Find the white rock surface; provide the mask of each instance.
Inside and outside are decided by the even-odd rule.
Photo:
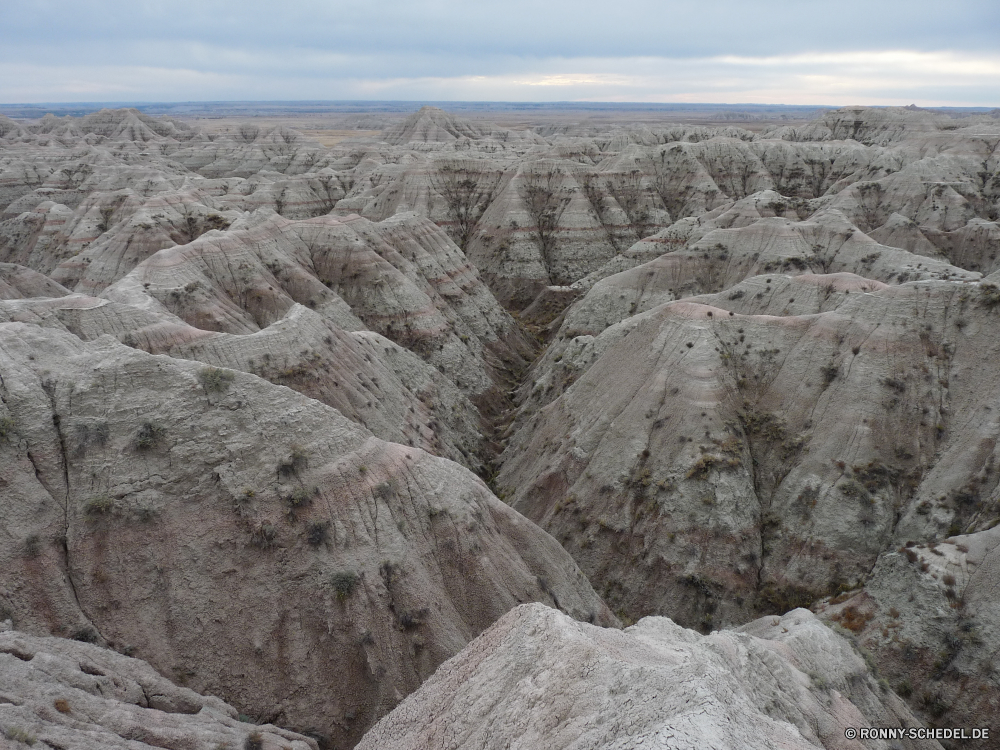
[[[358,750],[439,750],[476,747],[485,750],[661,750],[763,750],[940,748],[935,741],[852,741],[845,739],[845,729],[871,726],[920,727],[899,697],[879,686],[851,645],[804,610],[758,620],[738,630],[702,636],[661,617],[649,617],[621,632],[577,623],[542,605],[524,605],[509,613],[436,672],[433,677],[364,736]]]
[[[257,726],[238,719],[237,710],[219,699],[176,686],[139,659],[130,658],[98,646],[60,638],[32,636],[18,631],[0,629],[0,746],[13,749],[27,747],[84,750],[164,748],[171,750],[192,750],[196,748],[240,748],[259,739],[261,750],[317,750],[313,739],[270,725]]]

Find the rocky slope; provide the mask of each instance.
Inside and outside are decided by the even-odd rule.
[[[821,617],[852,630],[878,660],[881,670],[896,691],[908,698],[935,722],[946,719],[960,725],[973,726],[999,714],[1000,696],[996,688],[996,645],[1000,639],[997,632],[1000,570],[1000,529],[994,529],[923,544],[909,543],[881,555],[862,590],[847,592],[816,605]]]
[[[144,662],[95,645],[51,637],[36,637],[10,630],[0,631],[0,735],[13,747],[80,748],[84,750],[160,748],[229,747],[289,748],[293,750],[317,750],[313,739],[270,725],[256,726],[240,718],[235,708],[218,699],[172,684]]]
[[[240,126],[219,134],[128,110],[0,124],[0,435],[6,514],[0,604],[33,633],[95,634],[255,716],[318,732],[345,748],[477,634],[521,601],[538,600],[607,625],[615,622],[590,582],[625,620],[662,614],[705,632],[807,604],[856,633],[926,721],[983,723],[994,709],[992,588],[934,563],[989,571],[991,529],[1000,517],[995,391],[1000,271],[1000,127],[994,117],[955,118],[911,109],[838,109],[809,125],[764,130],[585,123],[512,130],[426,108],[374,138],[325,147],[289,129]],[[923,593],[904,603],[895,592],[907,586]],[[335,700],[320,700],[342,673]]]
[[[322,734],[338,745],[351,742],[474,636],[518,602],[539,599],[558,604],[582,619],[613,625],[614,620],[559,544],[493,497],[480,480],[458,465],[407,446],[383,442],[330,407],[253,376],[138,351],[105,336],[86,344],[72,334],[22,323],[0,324],[2,391],[0,483],[7,506],[0,556],[3,571],[0,606],[21,630],[91,639],[133,651],[159,670],[199,690],[222,696],[256,718]]]
[[[365,749],[433,750],[454,747],[588,749],[628,747],[634,749],[705,747],[736,750],[740,748],[940,748],[938,742],[905,738],[897,742],[845,740],[845,729],[870,726],[919,728],[903,702],[873,679],[860,655],[804,609],[755,621],[740,629],[701,636],[660,617],[648,617],[622,632],[579,624],[541,605],[525,605],[512,611],[445,665],[415,693],[370,731],[358,748]]]
[[[688,623],[739,622],[746,608],[780,606],[862,580],[882,552],[910,541],[987,528],[999,519],[990,361],[997,357],[995,286],[937,281],[887,286],[842,274],[753,278],[725,293],[664,304],[610,327],[596,337],[580,336],[569,343],[552,379],[537,382],[558,396],[515,429],[498,482],[518,509],[562,539],[600,590],[632,616],[666,610]],[[632,564],[624,569],[617,563],[624,551]]]

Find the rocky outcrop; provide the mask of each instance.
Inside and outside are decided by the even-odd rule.
[[[325,217],[295,223],[266,212],[258,212],[225,233],[207,233],[193,243],[159,252],[102,293],[106,298],[134,306],[170,312],[196,328],[242,334],[258,331],[283,317],[295,302],[308,307],[335,325],[352,331],[366,326],[409,349],[449,377],[468,397],[488,402],[499,395],[496,388],[506,369],[519,366],[529,349],[509,315],[498,305],[473,268],[439,228],[410,214],[375,224],[359,217]]]
[[[224,701],[172,684],[144,662],[95,645],[54,637],[38,637],[15,631],[0,631],[0,733],[12,748],[41,745],[53,748],[79,748],[86,750],[159,748],[230,747],[289,748],[293,750],[317,750],[314,739],[270,725],[255,726]]]
[[[246,714],[350,744],[466,643],[518,602],[537,599],[559,605],[584,620],[613,624],[614,619],[560,545],[494,497],[468,470],[414,448],[383,442],[330,407],[253,376],[180,359],[149,355],[103,337],[87,344],[71,334],[22,323],[0,324],[2,392],[0,481],[7,509],[0,552],[0,605],[20,630],[96,640],[131,652],[198,691],[220,695]]]
[[[26,323],[68,331],[88,342],[109,334],[128,345],[155,354],[199,361],[206,365],[252,373],[326,403],[383,439],[420,448],[481,470],[485,451],[480,413],[464,394],[446,377],[405,348],[371,331],[344,331],[302,305],[294,305],[285,316],[256,334],[242,335],[202,331],[172,316],[153,313],[103,299],[75,295],[61,298],[23,300],[0,306],[0,321]]]
[[[1000,130],[994,117],[957,118],[908,108],[828,110],[814,123],[753,132],[733,127],[559,123],[515,131],[426,108],[374,138],[325,147],[288,128],[245,125],[217,134],[129,109],[19,123],[0,118],[0,440],[3,513],[0,605],[32,632],[84,636],[135,649],[156,668],[261,717],[312,730],[345,747],[479,633],[519,602],[537,600],[607,625],[615,621],[557,542],[494,497],[470,467],[519,510],[554,534],[623,618],[664,615],[706,632],[812,603],[867,643],[894,685],[909,680],[911,705],[931,722],[981,721],[991,707],[988,696],[989,588],[934,566],[938,550],[954,567],[989,569],[985,535],[998,518],[995,391]],[[925,618],[892,598],[906,586],[944,614]],[[894,610],[921,621],[894,642]]]
[[[624,631],[604,630],[575,622],[541,605],[526,605],[513,610],[459,654],[366,735],[359,749],[435,750],[453,747],[591,749],[625,746],[639,750],[665,747],[762,748],[940,748],[935,740],[845,740],[845,730],[870,726],[912,728],[920,727],[901,700],[872,677],[861,655],[804,609],[756,621],[740,629],[701,636],[661,617],[648,617]]]
[[[523,413],[505,453],[498,484],[515,507],[557,536],[611,603],[632,617],[664,611],[688,625],[739,623],[755,611],[779,611],[865,579],[879,555],[905,542],[986,528],[998,518],[994,448],[998,430],[992,417],[990,359],[996,354],[994,286],[937,281],[878,287],[855,276],[758,278],[718,295],[664,304],[612,326],[596,337],[580,336],[565,347],[551,379],[538,382],[559,397],[535,396],[544,408]]]
[[[529,131],[513,131],[499,128],[491,123],[481,122],[474,122],[452,115],[432,106],[424,106],[417,112],[389,128],[383,134],[384,142],[395,145],[438,143],[448,143],[463,139],[474,140],[489,139],[504,143],[514,140],[545,144],[544,140]]]
[[[821,602],[816,608],[821,617],[853,632],[859,641],[874,654],[884,675],[899,693],[909,698],[919,716],[932,723],[951,722],[959,726],[988,726],[1000,709],[995,680],[995,656],[1000,646],[1000,591],[1000,527],[972,534],[950,537],[941,542],[919,544],[912,542],[881,555],[864,587]],[[977,502],[972,497],[961,502]],[[921,512],[934,512],[926,506]]]
[[[22,266],[4,263],[0,265],[0,300],[40,297],[52,298],[67,295],[69,291],[42,274]]]

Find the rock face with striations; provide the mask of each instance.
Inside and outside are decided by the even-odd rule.
[[[541,408],[516,424],[498,481],[515,507],[560,539],[611,603],[633,617],[667,610],[687,625],[740,622],[757,608],[784,607],[863,580],[880,554],[908,541],[988,528],[998,518],[993,498],[1000,478],[996,468],[992,362],[997,356],[995,286],[936,281],[877,287],[855,276],[756,277],[724,293],[663,304],[606,329],[596,337],[580,336],[567,344],[552,377],[538,380]]]
[[[497,500],[479,479],[460,466],[407,446],[384,442],[328,406],[256,377],[130,349],[105,336],[87,344],[72,334],[21,323],[0,324],[0,371],[3,375],[0,450],[0,482],[7,505],[0,554],[0,607],[22,630],[88,638],[132,650],[163,673],[224,698],[256,718],[324,735],[337,745],[349,744],[446,660],[511,607],[529,599],[555,603],[583,619],[610,625],[615,620],[556,541]]]
[[[14,631],[0,629],[0,736],[7,739],[10,747],[39,746],[86,750],[163,748],[232,747],[287,748],[291,750],[317,750],[316,740],[270,725],[257,726],[239,719],[236,709],[218,699],[171,683],[143,662],[94,645],[52,637],[37,637]]]
[[[995,117],[958,118],[907,109],[842,108],[808,124],[765,129],[581,122],[514,130],[425,108],[373,139],[346,141],[331,150],[286,127],[239,126],[219,134],[127,109],[23,123],[0,118],[0,494],[0,608],[24,629],[128,646],[166,675],[222,696],[247,714],[318,733],[344,748],[506,611],[526,600],[555,605],[579,619],[616,623],[584,574],[624,619],[661,614],[705,632],[806,605],[857,634],[916,713],[936,723],[978,723],[995,711],[992,655],[1000,647],[988,578],[1000,505],[995,393],[1000,271],[1000,128]],[[826,743],[811,687],[787,718],[808,742]]]
[[[455,747],[476,747],[486,750],[543,748],[585,750],[624,747],[636,749],[707,747],[728,750],[748,748],[819,749],[875,748],[940,749],[936,741],[904,739],[900,741],[845,741],[845,729],[870,726],[920,727],[901,700],[874,680],[860,655],[804,609],[755,621],[735,631],[721,631],[705,636],[681,628],[666,618],[650,617],[623,631],[604,630],[576,622],[541,605],[526,605],[513,610],[446,664],[426,683],[369,732],[358,750],[443,750]]]
[[[880,556],[864,588],[846,593],[816,604],[818,615],[853,631],[860,642],[874,654],[885,677],[900,694],[911,698],[932,721],[939,722],[944,717],[956,726],[989,726],[1000,712],[1000,695],[996,688],[996,654],[1000,636],[1000,528],[952,537],[938,543],[917,544],[910,542]]]

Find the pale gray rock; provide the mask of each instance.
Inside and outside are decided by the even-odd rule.
[[[42,274],[25,267],[14,264],[0,263],[0,300],[4,300],[37,297],[56,297],[68,295],[69,291]]]
[[[452,115],[432,106],[424,106],[420,110],[399,123],[387,129],[383,134],[383,138],[388,144],[397,145],[455,142],[462,139],[475,140],[489,139],[505,143],[512,140],[523,141],[530,143],[544,143],[543,139],[529,131],[516,131],[501,129],[489,122],[475,122]]]
[[[880,555],[906,541],[987,528],[998,519],[994,504],[996,423],[991,361],[997,348],[995,286],[936,281],[891,286],[842,274],[802,278],[758,277],[721,294],[667,303],[626,319],[595,336],[582,334],[560,344],[561,357],[547,355],[514,425],[497,482],[514,506],[555,535],[572,553],[610,604],[633,617],[664,611],[685,624],[704,628],[741,621],[754,612],[780,610],[863,580]],[[968,486],[979,487],[972,503],[964,500]]]
[[[88,750],[162,748],[177,750],[226,747],[234,749],[259,740],[259,747],[268,749],[317,750],[313,739],[270,725],[257,726],[238,719],[238,710],[218,699],[172,684],[144,662],[95,645],[59,638],[34,636],[11,630],[0,632],[0,741],[12,748],[29,746]]]
[[[945,715],[958,726],[989,726],[1000,711],[1000,696],[996,688],[997,656],[1000,644],[1000,526],[973,534],[954,536],[939,543],[909,544],[881,555],[863,588],[817,604],[819,616],[854,632],[859,642],[873,653],[883,674],[900,693],[909,696],[915,712],[936,723]],[[966,502],[977,502],[971,495],[979,488],[965,488]],[[933,506],[926,506],[922,512],[937,513]]]
[[[971,721],[990,712],[988,587],[953,588],[976,622],[952,605],[930,546],[945,536],[985,534],[996,519],[995,398],[1000,128],[994,117],[955,118],[917,110],[850,108],[826,113],[811,125],[752,132],[738,128],[568,121],[517,132],[427,109],[403,122],[380,117],[390,143],[372,138],[327,149],[291,129],[248,125],[217,135],[128,109],[0,126],[0,250],[3,328],[5,401],[0,416],[2,495],[19,500],[5,517],[0,606],[31,616],[34,632],[69,634],[89,626],[147,650],[156,667],[177,678],[205,655],[226,652],[217,618],[244,626],[254,643],[229,662],[205,661],[234,703],[347,743],[518,600],[558,601],[579,617],[608,615],[549,537],[495,509],[479,481],[426,450],[476,469],[512,502],[558,536],[622,616],[666,614],[705,631],[865,585],[861,599],[834,608],[882,602],[860,632],[894,684],[909,675],[913,706],[932,721]],[[893,606],[912,620],[912,674],[877,639]],[[311,487],[349,504],[321,520],[288,505]],[[347,569],[358,573],[358,589],[343,599],[312,580]],[[144,422],[168,422],[169,449],[136,449]],[[471,594],[453,588],[483,556],[499,562]],[[310,702],[335,673],[353,675],[334,702]],[[402,598],[416,579],[419,596],[445,604],[419,625],[421,606]],[[362,436],[378,449],[319,449],[334,436]],[[115,512],[90,518],[78,505],[107,494]],[[192,616],[217,639],[189,653]],[[290,613],[320,600],[335,615],[295,620]],[[397,576],[398,552],[422,563],[409,578]],[[420,457],[417,473],[398,470],[396,450]],[[278,664],[296,664],[316,688],[299,686]],[[267,488],[237,515],[232,497]],[[917,603],[901,607],[891,597],[909,585]],[[963,645],[943,671],[934,666],[957,640]],[[218,563],[236,568],[228,579],[202,573]],[[81,588],[86,613],[70,596],[67,575]],[[920,602],[947,610],[942,617],[921,615]],[[487,532],[474,513],[493,518],[499,532]],[[59,504],[69,486],[75,517]],[[144,545],[163,559],[135,558]],[[917,564],[898,549],[913,542]],[[551,338],[539,362],[527,362]]]
[[[493,496],[480,479],[458,465],[408,446],[386,443],[326,405],[243,372],[209,371],[200,363],[139,352],[108,337],[85,343],[74,335],[23,323],[0,323],[0,485],[6,505],[0,548],[0,607],[21,631],[91,639],[125,649],[198,691],[220,695],[244,713],[349,745],[466,643],[517,603],[540,599],[603,625],[616,622],[569,556],[554,540]]]
[[[847,741],[844,730],[865,726],[920,727],[903,702],[890,691],[879,686],[853,648],[804,609],[755,621],[740,629],[702,636],[661,617],[648,617],[624,631],[607,630],[575,622],[542,605],[527,605],[514,609],[442,667],[422,687],[374,727],[361,742],[358,749],[434,750],[458,747],[519,749],[536,748],[587,750],[610,748],[654,749],[831,748],[940,748],[936,741]]]
[[[282,319],[254,334],[238,335],[200,330],[171,315],[140,310],[134,306],[78,295],[67,297],[26,299],[0,306],[0,322],[21,322],[68,331],[88,342],[109,334],[125,344],[148,352],[197,361],[212,366],[252,373],[328,404],[383,439],[421,448],[476,469],[482,469],[484,450],[481,419],[475,407],[451,381],[408,350],[371,331],[345,331],[309,309],[295,303]]]

